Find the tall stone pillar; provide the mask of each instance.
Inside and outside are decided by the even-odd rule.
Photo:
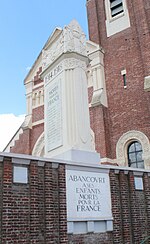
[[[50,38],[43,52],[43,71],[42,76],[44,80],[45,100],[45,156],[50,157],[54,157],[58,159],[80,162],[98,163],[100,159],[99,155],[93,149],[93,145],[91,135],[88,100],[86,71],[88,60],[86,50],[86,45],[85,36],[79,25],[76,21],[72,21],[70,25],[66,26],[63,30],[57,29]]]

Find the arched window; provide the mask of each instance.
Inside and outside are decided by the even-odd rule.
[[[128,159],[129,167],[138,168],[144,168],[144,160],[142,160],[142,148],[141,144],[137,141],[135,141],[131,143],[128,147],[128,152],[127,150],[128,155]]]

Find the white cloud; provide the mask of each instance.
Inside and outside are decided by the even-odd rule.
[[[0,151],[2,151],[5,147],[16,132],[19,128],[23,122],[25,117],[24,115],[15,116],[14,114],[1,114],[0,117]]]

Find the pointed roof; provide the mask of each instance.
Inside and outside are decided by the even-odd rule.
[[[54,31],[52,33],[43,47],[37,58],[31,68],[24,80],[24,84],[29,83],[27,82],[31,79],[30,78],[35,71],[36,71],[38,66],[42,65],[42,52],[45,48],[46,50],[50,44],[61,34],[62,30],[62,28],[58,27],[56,27]]]
[[[48,54],[47,50],[50,49],[50,46],[53,46],[54,50],[52,50],[55,55],[57,56],[59,53],[59,48],[64,52],[71,51],[75,51],[81,53],[82,55],[86,55],[86,38],[85,34],[82,29],[77,20],[73,19],[69,24],[70,25],[66,25],[63,29],[59,27],[56,27],[48,39],[41,51],[27,75],[24,80],[24,84],[26,84],[31,81],[37,70],[40,66],[44,67],[43,64],[44,64],[46,68],[47,62],[46,64],[42,63],[44,58],[46,61],[47,59]],[[60,36],[61,36],[60,46],[56,47],[57,46],[52,44],[56,41],[57,41]],[[45,58],[44,55],[44,51],[45,53]],[[48,60],[50,57],[49,55]]]

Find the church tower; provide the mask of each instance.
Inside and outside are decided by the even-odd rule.
[[[96,146],[101,155],[103,163],[116,163],[123,166],[127,166],[150,169],[150,146],[149,142],[150,136],[150,0],[87,0],[87,10],[90,40],[100,45],[104,51],[104,65],[106,92],[108,105],[98,104],[97,106],[91,105],[90,111],[91,115],[91,124],[92,128],[95,133]]]

